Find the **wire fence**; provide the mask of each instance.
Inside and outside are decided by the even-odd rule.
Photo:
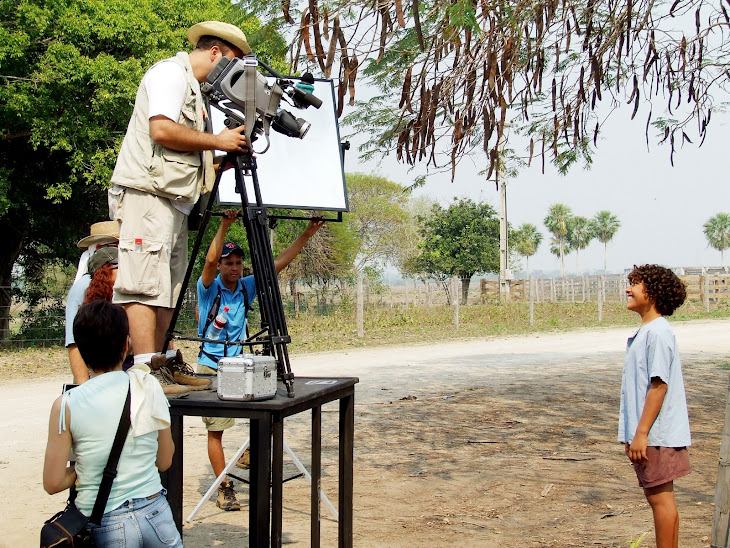
[[[0,347],[53,346],[63,345],[65,329],[65,301],[72,280],[61,278],[46,283],[40,295],[35,295],[33,306],[17,298],[12,299],[10,305],[0,306]],[[455,296],[462,304],[478,306],[499,302],[499,281],[492,279],[474,277],[464,292],[465,284],[442,283],[431,280],[401,280],[393,284],[369,281],[364,282],[363,300],[365,308],[426,307],[453,304]],[[510,285],[510,300],[540,302],[597,302],[624,301],[627,281],[624,275],[607,276],[579,276],[560,278],[536,278],[512,281]],[[329,316],[342,309],[354,312],[356,299],[356,287],[343,283],[320,286],[316,285],[293,284],[283,281],[280,287],[286,317],[312,316]],[[688,299],[700,301],[709,308],[710,304],[730,299],[730,275],[682,275],[688,290]],[[194,287],[187,290],[175,330],[185,336],[197,336],[197,295]],[[254,303],[249,314],[250,325],[258,326],[260,322],[259,309]],[[11,288],[0,286],[0,293],[9,292]]]

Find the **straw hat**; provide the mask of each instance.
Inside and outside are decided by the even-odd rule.
[[[97,245],[118,242],[119,236],[119,225],[118,221],[105,221],[92,224],[90,228],[90,235],[80,240],[77,245],[81,249],[86,249],[91,245],[95,244]]]
[[[245,35],[241,29],[234,25],[227,23],[215,21],[206,21],[194,25],[188,30],[187,35],[188,39],[195,47],[202,36],[213,36],[221,39],[239,48],[245,55],[251,52]]]

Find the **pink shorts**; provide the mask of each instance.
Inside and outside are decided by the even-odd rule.
[[[640,463],[632,463],[640,486],[645,489],[664,484],[691,473],[688,451],[686,447],[675,448],[667,447],[655,447],[651,446],[647,448],[647,462],[642,464]]]

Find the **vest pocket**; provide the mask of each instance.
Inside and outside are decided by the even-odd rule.
[[[160,255],[162,251],[163,243],[142,241],[141,250],[136,249],[134,240],[119,240],[119,265],[115,289],[120,293],[133,295],[156,296],[160,295]]]

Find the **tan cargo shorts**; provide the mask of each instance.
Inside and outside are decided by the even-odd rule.
[[[235,418],[217,417],[201,417],[208,431],[222,431],[235,425]],[[197,363],[196,372],[202,374],[217,374],[216,370],[204,365],[198,364]]]
[[[175,208],[170,200],[130,188],[113,187],[109,192],[110,218],[120,221],[119,253],[117,278],[114,287],[113,303],[136,303],[165,308],[175,307],[187,267],[187,216]]]

